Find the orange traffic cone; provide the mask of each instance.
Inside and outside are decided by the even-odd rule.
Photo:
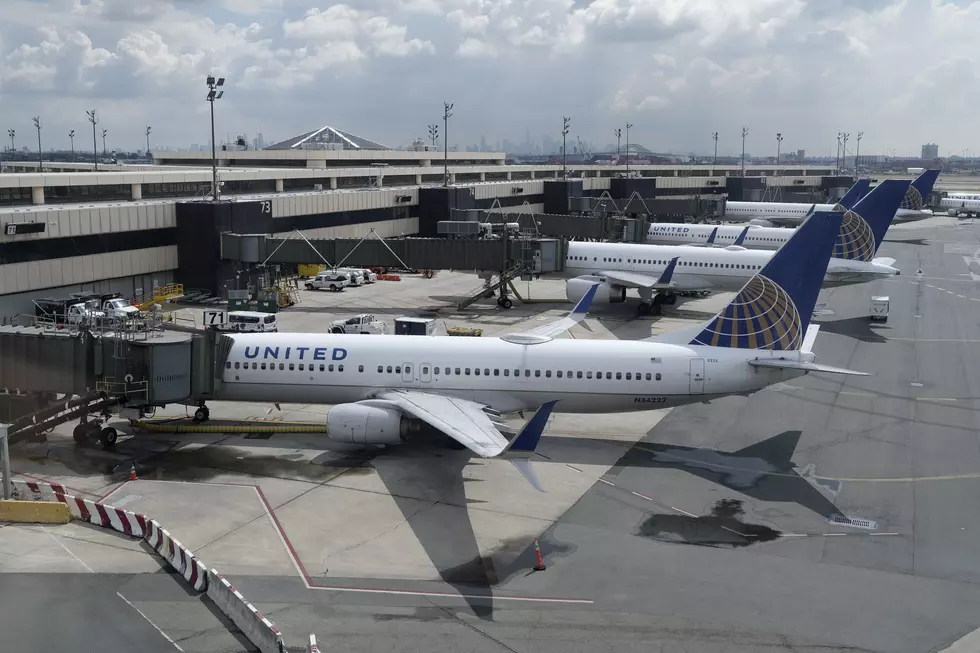
[[[133,463],[131,469],[128,480],[133,481],[138,480],[135,465],[135,463]]]
[[[534,538],[534,543],[536,559],[536,564],[533,571],[542,571],[546,569],[546,565],[544,565],[540,549],[539,542],[537,537]]]

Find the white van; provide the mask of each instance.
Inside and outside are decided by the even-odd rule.
[[[227,314],[227,322],[218,329],[224,331],[247,332],[278,332],[277,315],[270,313],[247,311],[232,311]]]
[[[360,269],[365,283],[372,283],[376,282],[378,277],[375,272],[366,268]]]

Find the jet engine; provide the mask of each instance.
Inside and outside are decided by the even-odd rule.
[[[409,419],[396,409],[356,403],[334,405],[329,409],[327,415],[327,435],[330,440],[343,443],[383,445],[397,444],[405,440],[409,433],[418,429],[416,420]]]
[[[601,283],[593,299],[593,304],[607,304],[624,302],[626,298],[626,290],[625,286],[613,285],[599,280],[599,278],[579,277],[566,281],[566,296],[569,301],[576,303],[581,299],[595,283]]]
[[[767,227],[775,227],[775,224],[766,219],[756,218],[749,221],[748,226]]]

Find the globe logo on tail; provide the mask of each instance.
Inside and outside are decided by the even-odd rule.
[[[844,212],[841,229],[834,246],[833,257],[841,259],[868,262],[873,260],[876,250],[876,242],[874,234],[870,226],[864,218],[852,210]]]
[[[803,333],[802,320],[794,303],[785,290],[768,278],[760,274],[754,277],[745,285],[725,311],[710,322],[691,344],[777,350],[795,350],[801,348]]]
[[[905,197],[900,205],[900,209],[919,211],[923,209],[924,204],[922,195],[914,185],[910,184],[906,191]]]

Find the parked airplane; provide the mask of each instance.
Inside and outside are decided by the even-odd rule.
[[[551,412],[596,413],[658,409],[755,391],[812,372],[858,375],[862,373],[816,364],[812,348],[819,327],[808,325],[842,220],[840,213],[808,219],[794,237],[745,283],[738,295],[714,318],[697,327],[640,341],[556,339],[584,316],[597,286],[587,293],[566,318],[534,329],[497,338],[415,338],[393,335],[360,336],[311,333],[255,333],[222,335],[218,365],[224,370],[218,400],[333,404],[327,413],[327,437],[343,443],[398,444],[425,423],[484,458],[532,451]],[[501,414],[537,410],[519,436],[508,442]],[[532,484],[539,486],[525,458],[516,465]]]
[[[834,210],[835,205],[827,204],[818,204],[814,205],[794,203],[740,202],[726,202],[725,220],[748,220],[751,224],[768,227],[781,226],[797,226],[811,209],[815,211],[827,211]],[[941,170],[926,170],[913,180],[908,188],[906,196],[895,215],[895,222],[903,222],[923,219],[932,216],[932,211],[924,208],[924,198],[929,196]]]
[[[868,193],[870,185],[870,179],[858,179],[839,201],[835,204],[830,205],[822,204],[792,203],[727,201],[725,207],[724,219],[729,222],[744,222],[749,221],[757,226],[771,226],[761,224],[765,220],[776,220],[790,217],[795,219],[797,225],[813,211],[825,211],[840,210],[838,206],[846,210],[851,208]]]
[[[980,196],[976,196],[976,199],[972,199],[964,195],[955,197],[948,196],[940,200],[940,206],[945,209],[949,215],[956,216],[961,214],[965,214],[970,217],[974,217],[980,214]]]
[[[795,230],[791,228],[748,226],[739,226],[654,223],[649,226],[647,242],[658,244],[677,244],[723,246],[730,245],[741,245],[748,249],[776,250],[789,240]],[[894,202],[892,198],[897,191],[893,186],[901,187],[901,197],[907,196],[908,180],[886,180],[877,186],[867,195],[850,207],[857,218],[863,219],[871,233],[875,234],[876,250],[894,217],[894,211],[889,208]],[[847,252],[835,252],[835,256],[846,257]],[[849,219],[845,218],[844,230],[848,229]]]
[[[565,266],[566,294],[570,301],[577,301],[597,283],[601,285],[595,297],[595,303],[617,303],[625,301],[627,288],[636,288],[641,301],[637,311],[642,315],[659,312],[661,304],[675,304],[677,292],[685,292],[738,290],[745,281],[763,267],[774,255],[772,251],[748,250],[743,247],[709,248],[701,247],[611,243],[569,242]],[[906,194],[907,180],[886,180],[860,204],[864,217],[851,210],[845,213],[835,251],[825,274],[824,287],[858,284],[899,274],[891,258],[873,259],[896,208]],[[812,215],[823,218],[840,212],[819,212]]]

